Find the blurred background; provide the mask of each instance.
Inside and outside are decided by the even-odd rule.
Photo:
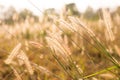
[[[95,36],[105,47],[107,51],[119,61],[120,59],[120,32],[119,34],[120,26],[120,0],[48,0],[0,0],[0,64],[0,80],[18,80],[15,75],[12,74],[14,71],[10,66],[5,64],[4,61],[8,56],[10,53],[18,43],[22,43],[22,49],[26,54],[30,61],[37,64],[42,66],[47,69],[56,74],[65,80],[73,80],[70,76],[66,76],[66,73],[60,68],[58,64],[54,58],[51,54],[50,44],[53,45],[51,40],[49,42],[47,37],[53,33],[55,33],[54,34],[53,38],[55,35],[59,37],[60,37],[60,39],[58,38],[63,45],[68,51],[72,57],[76,65],[80,66],[81,70],[83,71],[83,75],[88,75],[90,74],[106,68],[112,65],[112,63],[103,56],[100,51],[96,50],[96,44],[85,31],[86,28],[88,28],[92,31],[94,32]],[[36,70],[32,78],[26,72],[25,66],[18,65],[19,61],[18,62],[16,58],[15,60],[12,64],[14,68],[21,75],[22,75],[23,80],[60,80],[53,76],[41,73],[45,71],[40,72]],[[115,79],[117,80],[119,75],[119,71],[115,70],[115,74],[111,72],[107,73],[103,75],[96,75],[96,76],[89,79],[87,80],[110,80]],[[71,31],[67,28],[67,30],[65,26],[68,25],[72,25],[77,31],[77,33]],[[80,29],[78,26],[79,20],[83,22],[80,22],[86,25],[84,26],[88,26],[84,29],[80,27]],[[74,76],[74,74],[77,74],[71,68],[71,72]],[[78,33],[80,33],[84,38],[81,39],[79,34]],[[65,61],[60,57],[58,58],[62,61]],[[93,44],[95,46],[91,46],[89,43]],[[63,26],[61,22],[65,22]],[[75,43],[79,45],[76,46]],[[103,10],[101,9],[105,9],[105,11]],[[60,51],[57,52],[60,53]],[[74,18],[69,18],[72,17]],[[31,43],[32,40],[32,45]]]

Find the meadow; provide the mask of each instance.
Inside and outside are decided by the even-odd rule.
[[[14,24],[8,24],[3,21],[0,22],[0,80],[120,80],[120,62],[120,32],[119,34],[120,26],[120,16],[119,9],[117,13],[113,13],[106,9],[101,9],[99,13],[97,14],[102,14],[97,17],[97,18],[92,15],[88,16],[87,15],[88,20],[83,14],[79,14],[78,15],[76,11],[72,11],[75,13],[70,12],[67,10],[64,12],[59,14],[60,16],[57,15],[53,13],[47,14],[43,13],[46,14],[42,17],[39,17],[38,21],[36,22],[34,18],[29,16],[27,16],[25,20],[20,22],[18,19],[19,15],[13,15],[12,18]]]

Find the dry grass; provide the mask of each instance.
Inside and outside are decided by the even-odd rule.
[[[21,44],[20,42],[12,51],[8,57],[5,61],[6,64],[11,64],[14,58],[18,55],[22,45]]]
[[[115,29],[118,27],[112,27],[115,26],[111,18],[111,14],[106,10],[104,9],[102,10],[103,14],[103,20],[101,21],[104,21],[105,25],[100,25],[99,21],[90,22],[82,18],[70,16],[65,21],[62,17],[62,19],[53,18],[55,23],[47,22],[31,24],[29,20],[24,23],[16,24],[12,27],[7,25],[1,25],[5,28],[2,29],[8,31],[2,32],[1,33],[0,37],[4,40],[0,39],[1,46],[0,44],[1,51],[0,49],[0,51],[1,55],[3,58],[0,57],[0,61],[2,61],[2,64],[0,64],[0,70],[2,73],[0,79],[12,80],[16,79],[17,80],[109,80],[115,79],[118,80],[119,78],[119,70],[120,66],[119,64],[120,48],[119,43],[120,45],[119,38],[119,30]],[[11,68],[14,73],[14,74],[8,74],[11,72]],[[9,53],[11,50],[11,54],[1,54],[4,53]],[[12,75],[13,76],[9,79],[9,75],[11,76]],[[43,55],[41,59],[40,55]],[[13,48],[12,52],[11,48]],[[8,66],[4,65],[7,64]],[[4,60],[5,64],[3,62]],[[8,44],[10,43],[11,45]],[[16,45],[15,47],[13,46]]]

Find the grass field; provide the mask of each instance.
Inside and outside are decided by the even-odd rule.
[[[46,20],[39,22],[32,22],[28,19],[24,22],[19,23],[15,23],[14,25],[1,24],[0,29],[0,80],[118,80],[120,79],[119,74],[120,76],[120,63],[119,65],[120,57],[120,35],[119,31],[120,29],[120,23],[119,25],[120,16],[118,15],[115,19],[111,18],[111,14],[105,9],[103,9],[102,12],[103,15],[101,19],[93,21],[87,20],[82,17],[71,16],[67,16],[63,19],[64,16],[57,18],[52,15],[52,21],[46,21]]]

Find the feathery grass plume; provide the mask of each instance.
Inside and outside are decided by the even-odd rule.
[[[61,53],[56,55],[64,57],[65,60],[69,55],[70,54],[66,53],[65,49],[63,48],[61,44],[63,44],[63,41],[61,36],[59,35],[61,34],[51,34],[50,37],[46,37],[47,42],[51,49],[53,50],[54,48],[55,51]]]
[[[12,60],[18,55],[21,48],[21,43],[19,43],[12,51],[8,57],[5,61],[6,64],[11,64]]]
[[[77,29],[82,29],[80,27],[82,27],[84,31],[85,31],[91,36],[95,36],[94,32],[86,25],[78,18],[77,17],[73,17],[69,16],[69,20],[74,24],[77,24],[75,26],[79,27]]]
[[[104,22],[106,26],[107,31],[109,36],[109,39],[108,40],[112,41],[116,38],[115,37],[112,31],[112,27],[113,27],[111,18],[110,13],[108,10],[104,9],[102,9],[103,17]]]
[[[26,65],[26,67],[30,75],[33,75],[34,71],[32,68],[32,65],[31,65],[29,60],[26,54],[25,54],[22,50],[18,56],[17,55],[18,59],[19,59],[23,60],[25,65]]]
[[[37,42],[33,41],[29,41],[29,44],[33,45],[34,47],[39,48],[43,47],[43,45]]]
[[[62,30],[68,29],[69,30],[72,32],[77,31],[77,28],[72,26],[71,24],[66,21],[62,19],[58,21],[61,22],[59,23],[65,27],[62,27],[61,25]]]
[[[14,75],[15,75],[17,80],[22,80],[21,76],[19,74],[16,69],[12,66],[10,66],[14,73]]]
[[[70,31],[75,35],[73,40],[72,41],[75,48],[77,46],[74,44],[81,44],[81,46],[83,46],[82,43],[83,45],[82,39],[80,42],[79,40],[80,38],[78,34],[74,32],[79,32],[82,36],[83,34],[83,32],[78,25],[72,22],[71,23],[61,19],[60,21],[59,19],[59,21],[62,26],[60,27],[62,30],[62,31],[66,32],[66,29]]]
[[[53,56],[59,64],[67,74],[69,76],[73,79],[76,79],[74,80],[78,79],[82,77],[82,73],[80,72],[79,71],[77,67],[76,68],[76,64],[74,64],[74,60],[72,58],[71,53],[72,55],[71,51],[70,51],[68,46],[64,44],[64,42],[60,35],[53,34],[55,35],[51,35],[48,37],[46,37],[47,42],[53,52],[52,56],[53,54]],[[62,59],[59,59],[60,58]]]
[[[71,22],[71,24],[74,24],[72,25],[78,29],[75,31],[74,31],[77,35],[79,37],[83,39],[84,39],[83,41],[82,39],[82,44],[84,47],[84,40],[86,41],[91,45],[95,44],[94,43],[94,42],[91,38],[91,37],[95,37],[98,41],[99,40],[94,33],[90,28],[89,26],[88,26],[82,21],[77,17],[68,16],[70,17],[68,17]],[[88,56],[90,55],[88,54],[87,54]]]
[[[64,49],[59,42],[55,39],[48,37],[46,37],[47,42],[50,47],[52,51],[55,51],[55,55],[63,59],[65,62],[68,61],[68,57],[67,59],[68,55],[68,53],[67,55]]]

